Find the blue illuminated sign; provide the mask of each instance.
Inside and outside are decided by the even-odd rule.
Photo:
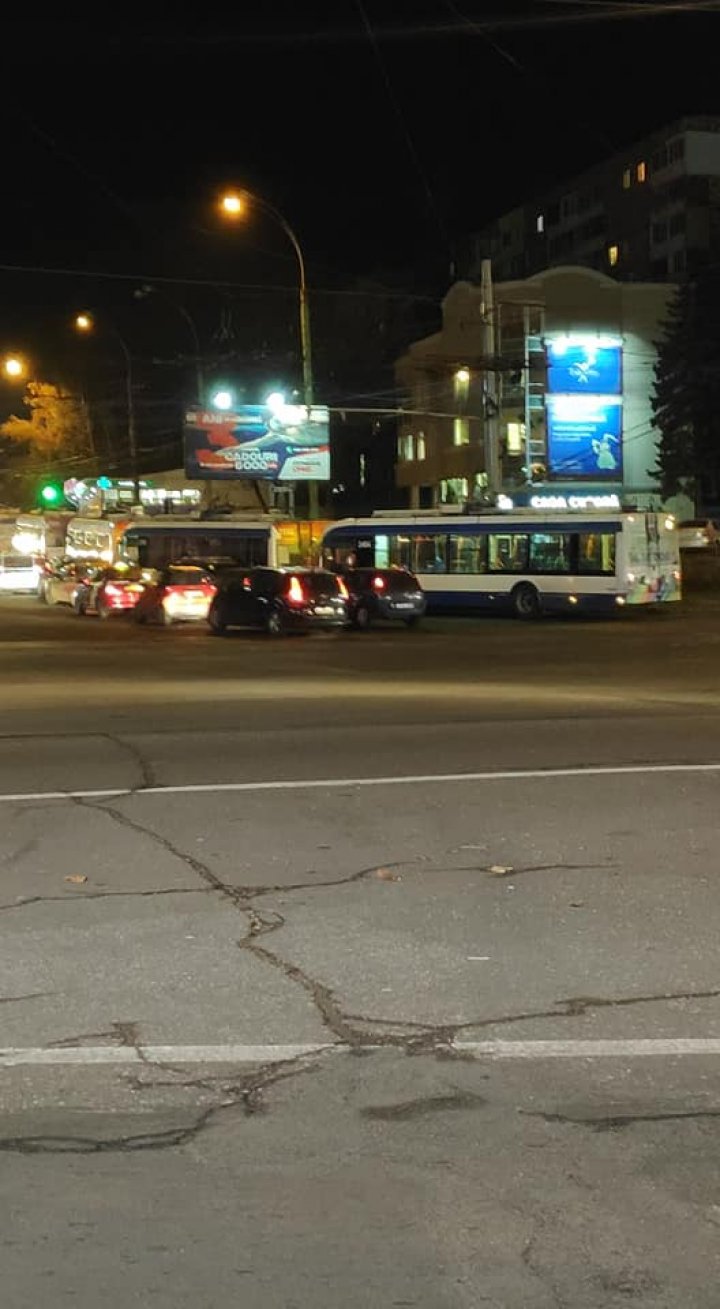
[[[556,476],[577,476],[620,480],[622,473],[622,402],[620,397],[572,394],[546,395],[547,437],[549,471]]]
[[[548,380],[547,389],[550,394],[618,395],[622,389],[622,350],[620,342],[616,338],[578,334],[552,337],[547,343]]]

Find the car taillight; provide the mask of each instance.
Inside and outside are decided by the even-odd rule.
[[[122,593],[122,588],[112,583],[106,583],[105,588],[105,594],[112,597],[119,597]]]
[[[288,598],[291,603],[298,604],[304,604],[306,600],[304,590],[298,577],[293,576],[290,581],[288,593]]]
[[[376,576],[373,581],[373,586],[377,591],[381,591],[385,589],[386,583],[384,578],[380,576]]]
[[[342,578],[338,578],[338,589],[341,596],[344,600],[349,600],[349,594],[347,586]]]

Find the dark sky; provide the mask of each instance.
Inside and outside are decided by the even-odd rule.
[[[670,17],[649,0],[622,0],[609,22],[607,0],[239,0],[229,18],[197,4],[186,18],[168,5],[164,16],[115,5],[78,19],[66,10],[46,21],[16,5],[3,19],[2,200],[0,218],[0,351],[22,350],[33,373],[84,390],[107,410],[119,434],[125,421],[122,334],[132,351],[143,444],[150,450],[177,439],[178,417],[194,385],[194,348],[173,298],[193,314],[207,380],[230,378],[246,399],[299,382],[297,268],[282,230],[257,213],[237,231],[222,230],[212,206],[219,186],[230,179],[262,193],[284,212],[303,241],[310,279],[317,391],[328,404],[392,402],[392,362],[410,341],[433,329],[461,237],[533,192],[683,113],[720,111],[718,68],[720,2]],[[99,327],[91,340],[78,340],[69,323],[81,307],[94,310]],[[0,416],[18,406],[18,387],[0,380]],[[8,270],[17,266],[71,270],[68,276]],[[137,300],[137,287],[148,280],[163,293]],[[358,289],[357,277],[374,277],[374,289]]]
[[[658,6],[648,2],[619,4],[621,19],[604,21],[605,0],[369,0],[327,0],[314,3],[244,0],[229,18],[197,5],[193,17],[141,17],[119,5],[76,20],[66,12],[46,23],[16,7],[3,20],[3,202],[0,208],[0,260],[8,262],[125,268],[140,261],[151,271],[167,268],[186,231],[213,225],[208,203],[216,184],[232,176],[264,192],[288,214],[304,240],[317,280],[333,269],[343,274],[398,267],[422,280],[447,265],[455,238],[544,184],[623,145],[647,129],[684,113],[718,111],[720,12],[649,16]],[[272,237],[255,226],[247,239],[283,258]],[[199,272],[206,257],[201,239],[193,257]],[[212,233],[206,239],[208,261],[217,269]],[[474,28],[495,15],[496,26]]]

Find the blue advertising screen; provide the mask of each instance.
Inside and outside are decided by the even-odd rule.
[[[608,344],[604,338],[582,337],[557,337],[547,342],[548,392],[558,394],[619,395],[622,389],[622,347],[618,344]]]
[[[185,471],[189,479],[227,480],[246,478],[277,481],[328,480],[330,476],[329,416],[326,406],[303,407],[284,403],[280,405],[247,405],[232,411],[219,411],[197,407],[187,411],[185,419]]]
[[[555,476],[578,476],[619,480],[622,475],[622,402],[620,397],[563,394],[546,396],[547,436],[549,471]]]

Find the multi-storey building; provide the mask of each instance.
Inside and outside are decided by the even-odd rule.
[[[720,117],[686,117],[654,132],[627,149],[546,190],[502,216],[471,238],[462,273],[471,281],[478,277],[482,258],[491,258],[496,281],[525,278],[547,267],[572,264],[594,268],[622,280],[679,281],[713,258],[720,258]]]
[[[407,489],[412,507],[482,501],[488,492],[488,470],[495,465],[494,487],[518,502],[550,496],[612,497],[619,503],[645,505],[658,500],[657,433],[651,423],[656,343],[673,286],[667,283],[621,283],[601,272],[579,267],[549,269],[528,279],[496,284],[493,309],[493,354],[488,356],[487,309],[481,286],[458,281],[444,298],[442,330],[413,344],[395,366],[398,384],[404,395],[405,412],[398,430],[397,486]]]

